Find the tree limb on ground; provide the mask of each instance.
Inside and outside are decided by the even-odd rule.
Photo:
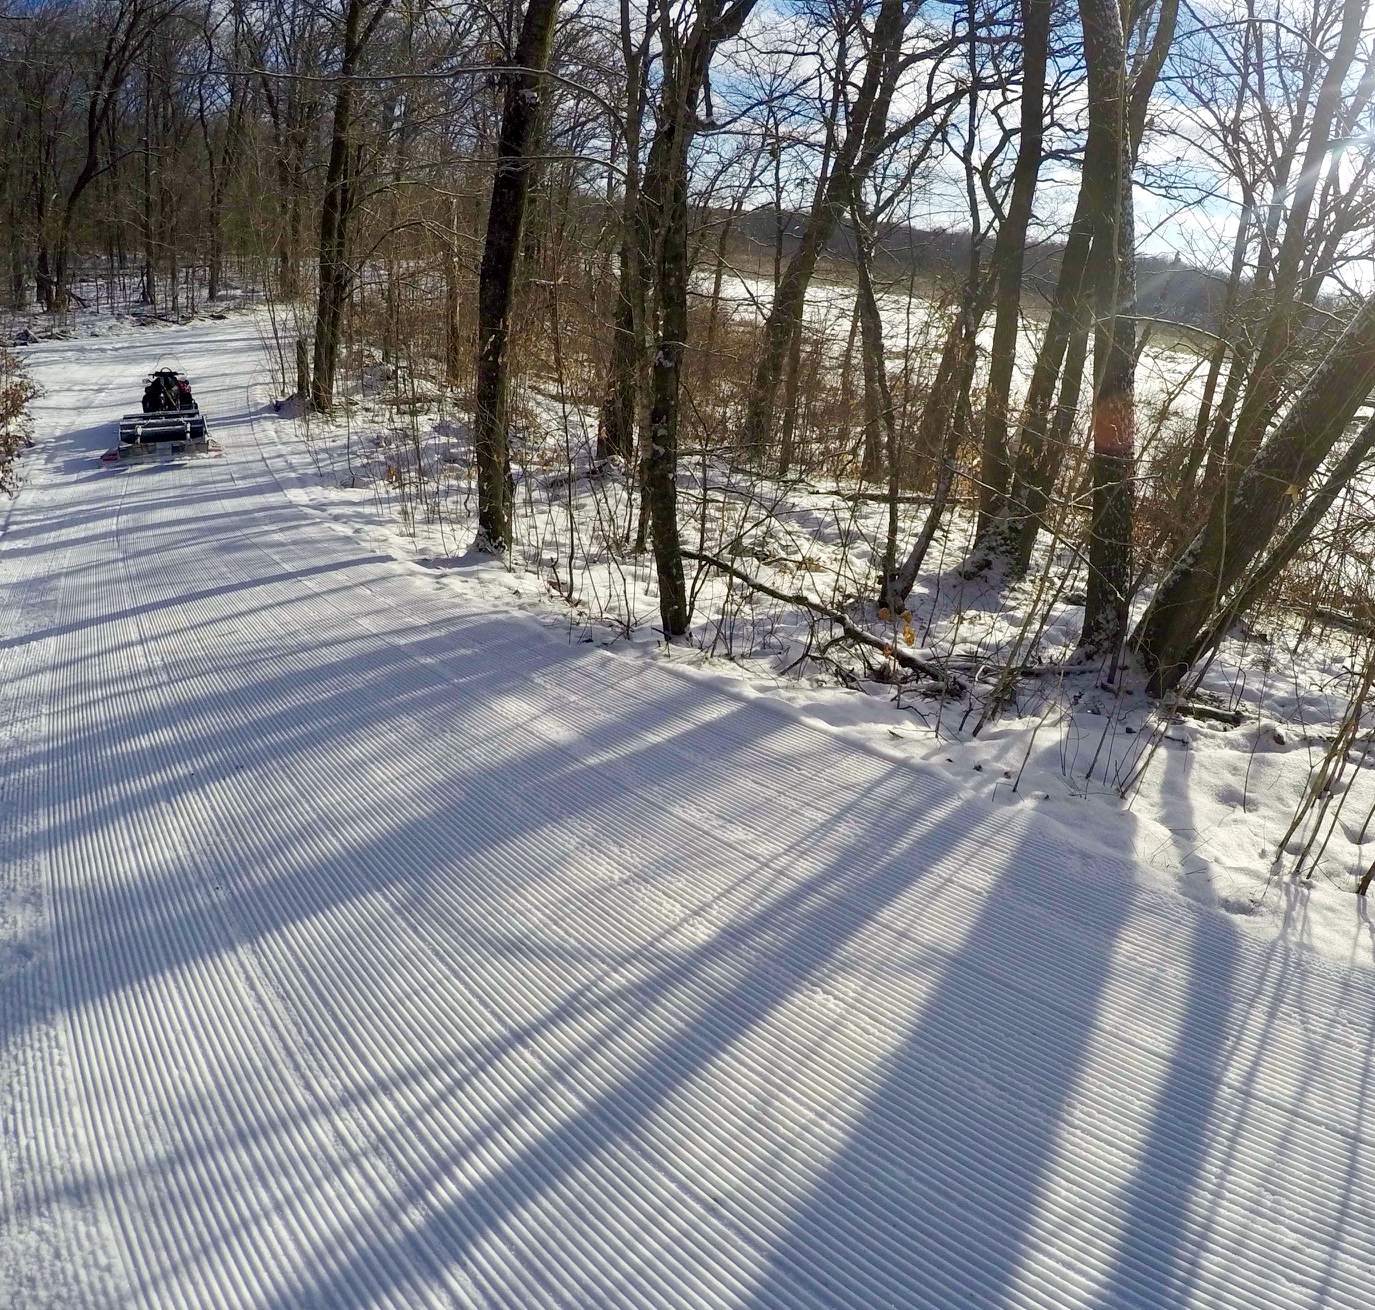
[[[1211,721],[1234,727],[1239,726],[1246,720],[1241,710],[1218,707],[1194,700],[1179,700],[1170,704],[1169,708],[1172,712],[1197,719]]]
[[[742,582],[753,590],[779,601],[797,606],[826,619],[840,628],[846,637],[857,643],[878,651],[891,658],[904,667],[940,682],[950,691],[962,695],[965,689],[963,684],[945,668],[901,649],[895,642],[887,642],[857,625],[843,613],[797,592],[786,592],[762,582],[727,562],[709,554],[685,549],[682,553],[685,559],[701,562]]]
[[[1312,610],[1313,616],[1323,623],[1363,636],[1375,636],[1375,624],[1331,608],[1315,605]]]

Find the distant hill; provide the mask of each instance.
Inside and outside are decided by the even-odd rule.
[[[1181,261],[1142,255],[1138,260],[1138,312],[1143,316],[1167,320],[1215,332],[1221,316],[1226,280],[1216,272],[1193,267]],[[915,275],[928,286],[958,278],[968,263],[970,235],[967,231],[922,229],[898,225],[886,234],[880,245],[879,270],[888,278]],[[771,263],[781,225],[776,210],[769,205],[739,215],[732,228],[732,249],[755,262]],[[1064,243],[1049,241],[1034,245],[1028,252],[1025,286],[1042,305],[1047,303],[1055,285]],[[838,229],[826,246],[827,266],[823,273],[849,281],[855,250],[854,231],[846,225]],[[784,211],[781,222],[784,259],[796,249],[805,228],[806,214]],[[1039,302],[1034,298],[1027,311],[1035,314]]]

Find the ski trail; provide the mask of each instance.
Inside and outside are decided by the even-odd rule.
[[[77,548],[73,543],[85,499],[72,489],[51,497],[41,534],[27,520],[17,527],[12,507],[0,545],[7,636],[22,644],[5,659],[0,681],[0,776],[3,780],[0,840],[0,1028],[9,1038],[0,1054],[0,1105],[4,1109],[0,1138],[0,1194],[4,1203],[4,1259],[0,1259],[0,1300],[14,1305],[56,1306],[80,1303],[78,1276],[108,1301],[125,1300],[127,1276],[99,1211],[76,1200],[72,1166],[91,1154],[93,1140],[83,1113],[62,1101],[60,1093],[74,1077],[76,1059],[70,1026],[57,1000],[63,979],[54,965],[55,916],[53,883],[39,817],[47,798],[42,776],[30,753],[52,737],[52,679],[40,633],[64,607]],[[22,1049],[11,1038],[33,1024]],[[107,389],[96,385],[91,394],[102,400]]]
[[[1370,964],[1328,961],[1140,881],[1131,866],[1086,856],[1024,808],[974,802],[938,774],[863,748],[701,672],[564,642],[552,629],[371,550],[287,499],[291,462],[255,420],[256,332],[234,322],[171,332],[227,458],[92,476],[87,460],[145,365],[141,343],[101,343],[79,404],[40,413],[45,451],[6,528],[0,730],[5,808],[0,815],[0,1110],[1,1286],[14,1304],[194,1306],[1364,1306],[1375,1269],[1375,1149],[1366,1115],[1375,1001]],[[34,352],[54,396],[77,345]]]

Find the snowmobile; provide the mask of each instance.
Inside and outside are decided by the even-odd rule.
[[[117,445],[100,457],[103,463],[117,463],[169,456],[219,455],[222,447],[209,436],[206,423],[193,396],[189,381],[184,375],[169,369],[158,369],[146,379],[139,413],[127,414],[120,419]]]

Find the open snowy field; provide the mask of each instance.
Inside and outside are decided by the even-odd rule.
[[[944,322],[930,323],[937,304],[920,290],[910,290],[905,279],[889,277],[877,297],[890,364],[896,365],[909,348],[933,372],[939,353]],[[1198,353],[1170,344],[1180,336],[1177,329],[1163,328],[1146,319],[1141,330],[1147,335],[1138,355],[1136,386],[1138,395],[1147,405],[1165,396],[1199,394],[1208,362]],[[843,350],[855,310],[856,290],[846,279],[853,272],[842,267],[829,267],[808,285],[803,319],[811,335],[831,343],[838,357]],[[724,317],[756,326],[764,322],[774,293],[773,278],[737,272],[723,277],[720,297]],[[1028,315],[1018,336],[1014,372],[1014,392],[1021,392],[1030,378],[1049,305],[1039,304],[1035,315]],[[993,322],[986,318],[978,334],[983,370],[993,339]],[[701,271],[694,289],[704,299],[712,293],[714,278]]]
[[[1182,869],[1193,835],[1148,862],[1169,817],[993,780],[1028,737],[959,739],[876,697],[795,683],[614,637],[536,579],[468,558],[384,489],[388,456],[368,434],[316,430],[310,447],[272,410],[255,318],[32,346],[38,441],[21,494],[0,517],[0,1306],[181,1306],[1248,1307],[1365,1307],[1375,1284],[1375,928],[1355,898],[1277,881],[1265,900],[1232,892],[1211,860]],[[187,370],[226,454],[214,462],[109,470],[95,460],[156,363]],[[1200,759],[1198,741],[1161,745],[1158,807]],[[1242,752],[1262,774],[1291,738],[1267,720]]]

